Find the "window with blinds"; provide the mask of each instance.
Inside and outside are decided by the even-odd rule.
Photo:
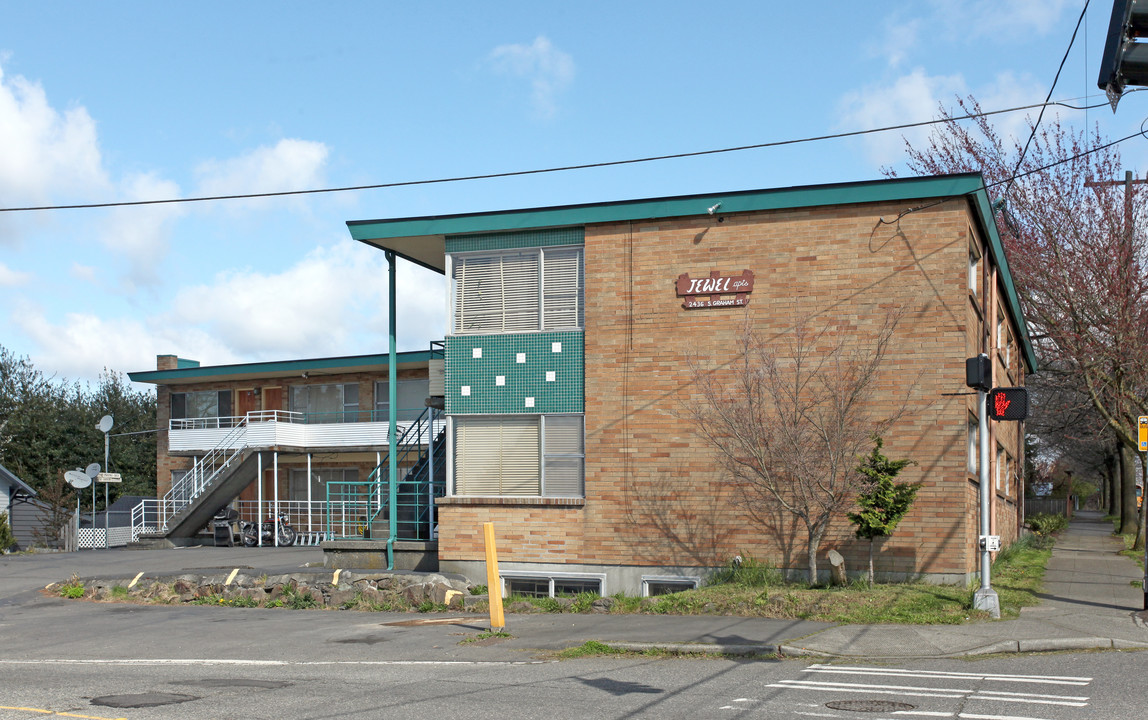
[[[543,425],[543,496],[579,497],[583,496],[584,432],[582,415],[551,415],[542,417]]]
[[[454,458],[454,496],[529,496],[580,497],[583,493],[584,436],[582,415],[554,415],[550,416],[457,416],[452,418]]]
[[[583,254],[581,248],[543,248],[472,255],[452,255],[452,280],[454,287],[453,332],[457,334],[488,334],[561,329],[581,327],[583,320]]]

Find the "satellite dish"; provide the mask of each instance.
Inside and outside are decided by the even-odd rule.
[[[84,473],[88,477],[93,479],[97,476],[101,469],[100,463],[92,463],[85,468]]]
[[[97,427],[101,432],[107,433],[113,427],[114,421],[112,415],[106,415],[101,418]]]
[[[75,471],[67,471],[65,474],[66,481],[73,487],[77,489],[82,489],[88,487],[92,482],[92,478],[83,472]]]

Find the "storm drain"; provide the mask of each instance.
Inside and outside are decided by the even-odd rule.
[[[93,705],[115,708],[148,708],[176,704],[198,699],[196,696],[168,693],[141,693],[137,694],[111,695],[94,698],[89,702]]]
[[[842,700],[825,703],[827,708],[860,712],[892,712],[913,710],[917,707],[910,704],[892,701],[876,700]]]

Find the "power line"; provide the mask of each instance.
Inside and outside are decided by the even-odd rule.
[[[960,116],[810,137],[723,148],[603,162],[579,164],[546,168],[431,179],[362,185],[285,191],[114,202],[0,208],[0,212],[21,212],[59,210],[109,208],[293,196],[345,192],[484,180],[609,167],[737,152],[860,136],[991,116],[1053,105],[1074,109],[1098,108],[1105,104],[1075,106],[1062,101],[1046,102]]]
[[[1045,100],[1046,105],[1055,89],[1056,85],[1073,46],[1081,25],[1086,16],[1090,0],[1086,0],[1060,64]],[[1043,118],[1045,107],[1042,107],[1037,119],[1033,126],[1013,172],[1014,179],[1021,166]],[[1006,195],[1008,191],[1006,187]]]

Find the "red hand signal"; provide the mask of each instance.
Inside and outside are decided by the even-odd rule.
[[[994,400],[995,404],[995,416],[1003,417],[1008,407],[1011,403],[1004,393],[995,394]]]

